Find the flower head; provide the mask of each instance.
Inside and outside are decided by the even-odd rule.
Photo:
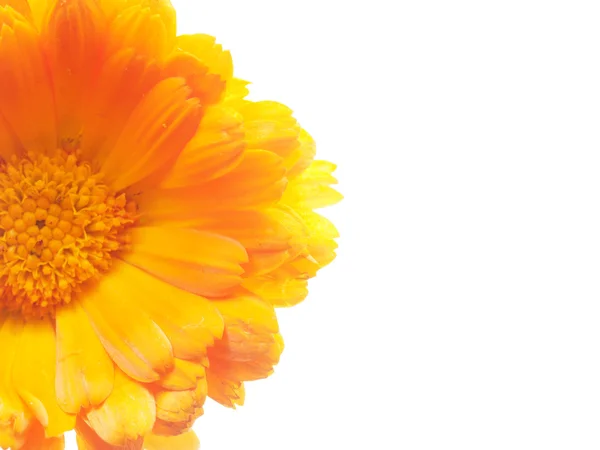
[[[195,449],[199,443],[190,428],[202,412],[207,395],[229,408],[244,403],[244,382],[269,376],[284,349],[274,308],[293,305],[305,299],[307,280],[333,260],[337,233],[332,223],[312,210],[338,201],[332,164],[315,160],[315,143],[281,103],[246,101],[247,83],[234,77],[231,56],[208,35],[177,36],[175,12],[168,0],[0,0],[0,359],[0,447],[18,449],[63,449],[63,433],[76,428],[79,448]]]

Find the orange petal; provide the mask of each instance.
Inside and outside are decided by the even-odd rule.
[[[214,347],[209,350],[209,372],[216,373],[219,377],[231,380],[246,381],[264,378],[271,374],[274,366],[278,361],[283,348],[283,342],[278,332],[278,324],[274,309],[271,305],[257,298],[249,296],[241,296],[233,299],[215,302],[225,321],[225,332],[222,339],[216,342]]]
[[[194,431],[188,431],[176,436],[162,436],[151,433],[145,439],[144,444],[145,450],[200,450],[200,442]]]
[[[157,227],[138,227],[131,231],[133,251],[122,255],[124,260],[154,275],[159,278],[180,288],[199,295],[216,296],[222,295],[241,282],[242,269],[239,265],[247,260],[246,253],[242,246],[234,240],[214,234],[195,230]]]
[[[173,367],[173,352],[170,341],[158,325],[148,316],[146,312],[130,301],[129,294],[132,289],[136,291],[139,286],[132,286],[130,280],[118,270],[118,265],[108,274],[104,276],[100,283],[82,296],[81,303],[89,318],[93,327],[104,347],[115,363],[126,373],[134,379],[144,382],[150,382],[158,380],[161,374],[168,372]],[[141,296],[144,291],[137,291]]]
[[[78,413],[81,407],[86,408],[100,404],[105,400],[112,390],[114,374],[114,364],[104,349],[93,329],[85,312],[79,304],[75,303],[58,309],[56,319],[57,351],[57,366],[56,391],[59,404],[64,411],[71,413]]]
[[[183,77],[192,90],[193,96],[199,98],[203,105],[209,105],[217,103],[221,99],[226,87],[226,82],[218,75],[210,72],[209,68],[193,55],[183,52],[175,52],[165,61],[164,73],[166,77]]]
[[[151,430],[156,418],[156,406],[154,398],[144,387],[117,370],[115,374],[115,382],[113,391],[102,405],[87,412],[86,418],[87,422],[100,438],[112,445],[119,446],[126,446],[126,448],[142,448],[136,447]]]
[[[243,134],[241,117],[234,110],[218,106],[207,108],[204,116],[196,134],[184,149],[171,170],[161,184],[162,188],[175,188],[188,186],[199,185],[223,175],[233,169],[241,160],[244,148]]]
[[[12,380],[12,371],[18,346],[23,332],[23,324],[22,320],[13,316],[4,317],[4,322],[0,328],[0,360],[3,362],[0,365],[0,447],[4,448],[15,447],[23,441],[23,435],[29,425],[31,414],[16,392]]]
[[[24,326],[13,369],[12,380],[17,391],[25,403],[29,405],[33,413],[45,429],[47,437],[56,437],[74,428],[76,416],[65,413],[58,405],[55,392],[56,354],[56,344],[54,328],[50,319],[28,319]]]
[[[106,175],[107,181],[111,182],[113,189],[118,191],[140,181],[156,172],[166,173],[196,132],[200,119],[200,111],[197,99],[188,99],[190,92],[183,79],[169,78],[158,83],[146,96],[132,113],[114,148],[103,163],[102,170]]]
[[[148,58],[135,53],[134,49],[126,48],[111,55],[104,63],[89,99],[84,114],[84,132],[82,140],[82,154],[84,158],[97,161],[101,163],[112,150],[128,120],[131,114],[144,96],[155,86],[159,79],[160,71],[158,65]]]
[[[179,358],[186,359],[194,359],[204,357],[208,346],[212,345],[215,338],[219,338],[222,334],[223,324],[222,319],[215,307],[207,300],[163,282],[145,272],[125,263],[119,263],[112,269],[119,272],[119,279],[127,281],[120,284],[120,296],[128,301],[133,307],[146,312],[149,316],[164,332],[170,341],[175,355]]]
[[[272,205],[280,199],[286,184],[285,170],[282,166],[282,159],[271,152],[256,150],[245,152],[242,161],[232,170],[224,176],[199,186],[176,189],[159,189],[145,193],[139,199],[140,209],[143,213],[144,220],[159,222],[180,222],[191,221],[210,212],[243,209],[249,209]]]
[[[55,111],[51,82],[40,47],[37,31],[24,17],[9,7],[0,7],[0,65],[11,68],[0,72],[0,110],[13,132],[27,150],[50,152],[56,149],[57,141]]]
[[[110,25],[110,31],[111,47],[116,48],[123,48],[127,47],[134,48],[138,53],[156,58],[162,59],[174,49],[176,36],[176,13],[169,0],[125,0],[121,6],[113,9],[116,13]]]
[[[224,406],[235,409],[238,406],[243,406],[245,399],[245,389],[243,383],[239,381],[226,379],[211,371],[207,371],[208,396],[212,399]]]
[[[49,13],[49,18],[42,31],[42,35],[53,76],[57,113],[59,142],[66,148],[78,148],[82,126],[82,114],[83,108],[89,100],[89,92],[100,65],[104,58],[106,27],[105,19],[97,3],[84,0],[57,1]]]
[[[15,447],[19,450],[64,450],[65,446],[65,440],[63,435],[57,437],[45,438],[44,429],[40,424],[36,422],[32,426],[25,437],[25,443],[20,447]]]
[[[298,138],[299,146],[296,151],[297,153],[297,159],[295,163],[288,171],[288,179],[292,179],[304,172],[310,165],[314,159],[316,152],[316,144],[312,138],[305,130],[301,130]]]
[[[76,441],[78,450],[123,450],[124,446],[114,446],[101,439],[97,434],[84,420],[80,415],[77,421],[75,430],[76,432]],[[143,446],[142,439],[137,439],[139,440],[129,442],[127,448],[130,450],[142,450]]]

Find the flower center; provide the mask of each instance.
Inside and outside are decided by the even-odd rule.
[[[135,222],[136,204],[128,201],[125,194],[117,195],[102,181],[102,173],[94,173],[89,163],[79,162],[76,155],[61,152],[55,157],[32,154],[0,164],[0,310],[20,311],[27,316],[42,316],[53,313],[56,307],[70,302],[74,294],[81,290],[81,284],[98,276],[109,269],[114,252],[127,250],[130,243],[128,228]]]

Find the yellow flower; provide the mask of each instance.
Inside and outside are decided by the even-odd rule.
[[[0,0],[0,355],[0,447],[16,449],[64,449],[63,433],[76,428],[79,449],[196,449],[199,441],[189,429],[200,414],[207,395],[231,408],[244,402],[244,382],[269,376],[283,349],[274,307],[296,305],[305,297],[307,280],[334,259],[336,231],[332,224],[312,210],[337,202],[341,196],[331,188],[333,164],[314,160],[315,143],[281,103],[246,101],[246,83],[234,77],[230,54],[207,35],[176,36],[175,12],[168,0]]]

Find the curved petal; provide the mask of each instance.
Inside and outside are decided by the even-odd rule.
[[[12,372],[17,350],[23,331],[23,321],[13,316],[4,317],[4,322],[0,328],[0,360],[3,362],[0,365],[0,447],[4,448],[15,447],[23,441],[23,436],[29,425],[31,413],[17,394],[12,381]]]
[[[207,183],[197,186],[174,189],[158,189],[144,193],[139,199],[140,209],[145,221],[157,223],[166,223],[192,221],[205,215],[213,214],[218,211],[245,210],[273,205],[280,199],[287,182],[281,158],[270,152],[258,150],[244,152],[243,158],[239,165],[225,175]]]
[[[163,450],[167,449],[172,450],[200,450],[200,442],[194,431],[188,431],[176,436],[163,436],[151,433],[145,439],[144,444],[145,450]]]
[[[243,382],[235,380],[226,379],[222,377],[217,373],[211,371],[207,371],[208,396],[215,401],[226,407],[235,409],[238,406],[243,406],[245,399],[245,388]]]
[[[330,186],[337,183],[336,178],[332,175],[336,168],[335,164],[325,161],[314,161],[302,174],[290,181],[281,201],[285,204],[295,208],[312,209],[320,208],[332,205],[338,202],[344,197]]]
[[[247,255],[243,247],[234,240],[218,235],[196,230],[156,227],[138,227],[131,231],[133,250],[123,255],[122,259],[181,289],[200,295],[213,296],[222,296],[240,283],[243,271],[240,264],[247,261]]]
[[[59,142],[66,148],[78,148],[82,127],[82,110],[89,100],[89,95],[104,57],[106,33],[106,20],[101,10],[95,1],[80,0],[56,1],[49,12],[47,20],[43,23],[41,33],[53,78],[57,112],[57,121]]]
[[[120,293],[135,308],[146,313],[164,332],[171,344],[175,356],[182,359],[195,359],[205,357],[207,347],[211,345],[215,338],[221,337],[223,328],[222,319],[217,310],[208,300],[177,288],[154,277],[137,268],[125,263],[120,263],[112,270],[119,271],[119,279],[127,281],[119,285]]]
[[[87,159],[95,161],[100,165],[112,150],[134,110],[143,98],[158,82],[160,78],[160,70],[157,64],[152,60],[136,53],[134,49],[126,48],[120,50],[108,57],[101,67],[99,76],[84,110],[84,130],[81,146],[82,156]]]
[[[200,121],[200,110],[197,98],[189,98],[191,92],[182,78],[169,78],[158,83],[142,100],[132,113],[120,137],[102,165],[102,172],[106,174],[106,179],[116,191],[123,189],[136,183],[157,172],[166,174],[181,152],[196,132]]]
[[[267,377],[273,372],[273,367],[278,363],[283,347],[283,342],[278,332],[278,324],[274,309],[271,305],[264,301],[251,296],[240,296],[235,298],[215,302],[225,321],[225,331],[222,339],[216,342],[214,347],[209,350],[209,364],[208,372],[217,379],[239,382],[255,380]]]
[[[245,146],[241,117],[234,110],[220,106],[207,108],[196,134],[190,141],[179,156],[173,167],[161,183],[161,187],[167,189],[198,185],[219,177],[232,170],[241,160]]]
[[[192,35],[181,35],[177,37],[176,42],[177,48],[183,51],[193,55],[197,58],[208,68],[210,72],[219,75],[222,80],[229,81],[233,76],[233,64],[231,55],[229,51],[224,51],[221,45],[217,43],[215,38],[209,35],[203,34],[194,34]]]
[[[24,326],[19,346],[16,355],[12,375],[12,380],[17,391],[25,403],[29,405],[38,420],[45,429],[47,437],[56,437],[74,428],[75,422],[75,416],[64,412],[59,406],[56,398],[55,389],[56,359],[56,342],[54,328],[50,319],[28,319]]]
[[[101,439],[114,446],[124,446],[128,448],[140,448],[144,437],[150,432],[156,419],[156,404],[154,398],[146,388],[132,380],[120,371],[116,371],[114,389],[102,405],[87,412],[86,419],[89,425]]]
[[[173,350],[170,341],[161,328],[150,318],[146,312],[131,302],[130,295],[132,290],[134,294],[143,295],[142,291],[138,291],[136,286],[132,286],[130,280],[119,271],[115,266],[112,271],[104,277],[98,285],[83,295],[80,301],[94,329],[107,352],[118,366],[131,377],[142,382],[150,382],[158,380],[161,374],[167,373],[173,367]]]
[[[205,377],[205,365],[202,363],[184,360],[176,358],[173,370],[162,378],[158,383],[163,389],[173,391],[187,390],[194,389],[197,385],[199,379]]]
[[[93,329],[85,312],[78,302],[58,309],[56,319],[57,351],[57,362],[56,393],[59,404],[64,411],[71,413],[78,413],[80,409],[98,405],[106,399],[112,390],[114,375],[114,364],[104,349]]]
[[[122,48],[127,47],[134,48],[138,53],[160,59],[169,54],[175,48],[176,32],[176,13],[169,0],[119,0],[119,6],[110,8],[108,12],[113,14],[109,32],[112,48]]]
[[[0,7],[0,65],[11,69],[0,71],[0,111],[17,138],[27,150],[50,153],[56,150],[57,142],[55,108],[51,81],[41,49],[37,31],[24,17],[9,7]]]
[[[64,450],[65,446],[65,440],[63,435],[56,437],[46,438],[43,427],[37,422],[30,427],[26,436],[24,444],[17,449],[20,450]]]
[[[206,378],[202,377],[198,381],[194,389],[179,391],[161,391],[156,394],[157,416],[157,420],[154,429],[155,433],[166,435],[176,435],[185,431],[191,427],[196,419],[204,413],[203,408],[207,395],[207,385]]]

